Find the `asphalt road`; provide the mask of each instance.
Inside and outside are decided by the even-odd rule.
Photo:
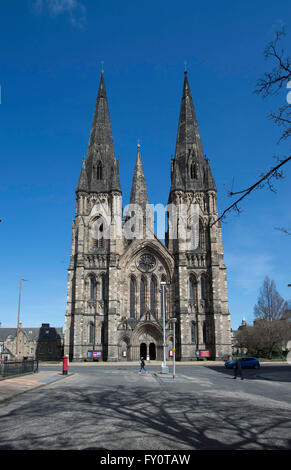
[[[139,374],[136,366],[89,366],[70,365],[69,372],[73,374],[65,379],[19,396],[0,406],[0,449],[46,449],[53,450],[117,449],[180,450],[189,449],[210,450],[291,449],[291,380],[291,365],[263,366],[260,371],[245,371],[245,380],[233,380],[233,372],[216,365],[194,365],[177,364],[175,381],[171,376],[160,375],[160,367],[150,364],[147,373]],[[59,366],[40,366],[52,370],[60,370]]]

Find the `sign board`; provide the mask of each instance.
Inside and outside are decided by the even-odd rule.
[[[88,358],[91,358],[98,359],[102,358],[102,352],[100,351],[96,351],[92,350],[94,351],[88,351]]]
[[[173,355],[173,350],[170,350],[169,352],[169,356],[172,357]]]
[[[210,351],[208,350],[196,350],[196,357],[210,357]]]
[[[122,351],[122,356],[125,357],[127,356],[127,351]]]
[[[200,357],[209,357],[210,355],[210,354],[209,350],[201,350],[200,353]]]

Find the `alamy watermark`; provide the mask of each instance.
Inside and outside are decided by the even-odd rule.
[[[189,250],[195,250],[199,245],[199,204],[191,204],[190,207],[186,204],[169,204],[165,206],[162,204],[148,204],[144,207],[137,204],[130,204],[125,207],[122,214],[112,212],[109,207],[97,203],[94,209],[95,216],[91,225],[91,235],[94,240],[109,239],[123,239],[130,240],[137,239],[144,240],[154,239],[156,235],[159,239],[163,239],[167,232],[168,240],[178,240],[185,243],[185,248]]]

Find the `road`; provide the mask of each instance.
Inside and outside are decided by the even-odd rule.
[[[160,375],[160,367],[150,364],[146,373],[139,374],[136,366],[70,365],[70,376],[65,379],[16,397],[0,406],[0,449],[14,450],[45,449],[55,450],[116,449],[181,450],[188,449],[211,450],[291,449],[291,380],[291,366],[263,366],[260,371],[245,371],[245,380],[233,380],[233,372],[216,365],[207,366],[194,364],[190,365],[177,364],[175,382],[171,376]],[[56,366],[40,366],[52,371]],[[263,380],[264,376],[270,379],[277,375],[277,380]]]

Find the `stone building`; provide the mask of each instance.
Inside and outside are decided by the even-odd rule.
[[[0,327],[0,356],[8,360],[21,360],[26,357],[27,358],[36,359],[45,361],[56,360],[60,360],[63,355],[63,329],[59,328],[51,327],[50,324],[43,323],[41,327],[25,327],[20,326],[18,337],[18,349],[17,346],[17,328],[4,328]]]
[[[214,223],[217,218],[217,191],[208,160],[204,154],[187,75],[185,71],[175,155],[171,162],[171,183],[168,202],[169,206],[178,208],[174,219],[170,216],[163,243],[153,232],[152,220],[142,162],[140,146],[138,146],[129,204],[139,205],[139,219],[133,210],[122,214],[122,192],[119,180],[119,166],[115,156],[104,77],[102,71],[90,136],[87,157],[83,160],[81,172],[76,190],[76,211],[72,229],[71,257],[68,271],[67,308],[65,319],[65,352],[71,360],[79,361],[86,360],[94,354],[107,361],[136,360],[149,354],[151,360],[163,358],[163,306],[165,307],[167,356],[171,350],[173,341],[172,317],[176,317],[176,356],[178,360],[196,360],[196,350],[207,350],[211,359],[228,357],[231,353],[231,336],[226,277],[220,223]],[[199,233],[196,244],[189,244],[187,234],[192,234],[194,225],[192,213],[196,213],[195,225]],[[130,238],[124,227],[132,222],[131,229],[138,225],[141,235]],[[167,282],[167,289],[164,299],[161,293],[161,281]],[[170,235],[173,226],[176,231],[176,236]],[[182,213],[180,207],[186,207],[186,212]]]

